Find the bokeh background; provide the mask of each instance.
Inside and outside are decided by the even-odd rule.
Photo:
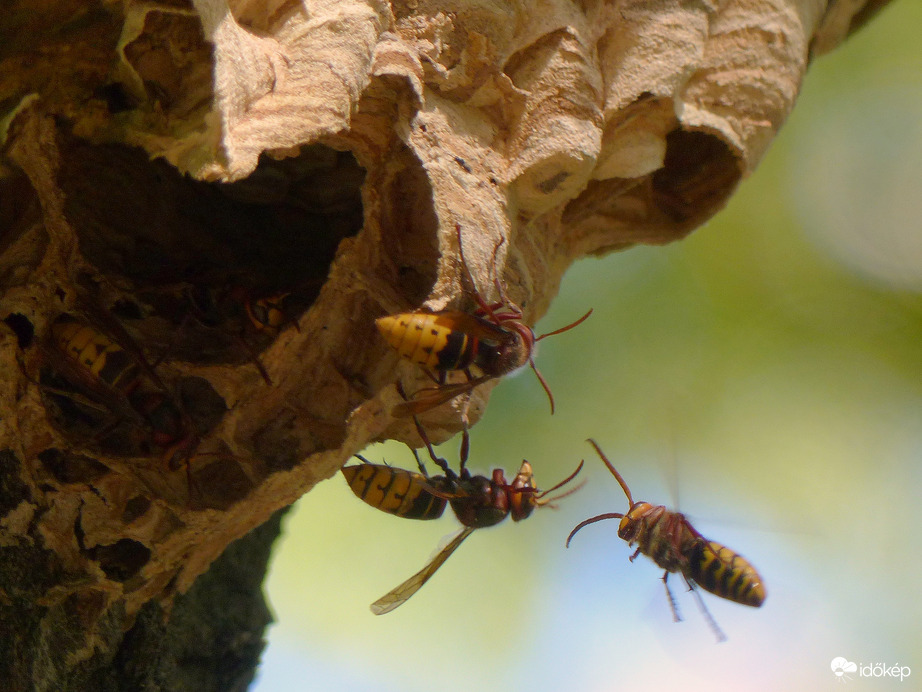
[[[266,586],[276,619],[254,690],[389,690],[407,692],[462,690],[838,690],[829,662],[838,655],[856,663],[910,666],[913,675],[905,681],[849,675],[848,688],[861,691],[922,689],[922,154],[922,2],[898,0],[844,46],[813,64],[794,112],[760,167],[717,218],[682,242],[663,248],[639,248],[573,265],[539,333],[569,322],[592,306],[595,315],[578,329],[542,343],[538,362],[557,397],[558,413],[550,419],[546,399],[529,371],[496,387],[484,420],[472,430],[472,468],[484,472],[498,465],[513,473],[524,456],[534,464],[540,485],[552,486],[585,457],[587,486],[552,510],[474,534],[412,600],[392,614],[375,618],[367,605],[419,569],[457,523],[450,511],[437,522],[415,522],[387,516],[356,500],[340,475],[316,488],[290,513]],[[680,507],[703,533],[746,555],[766,579],[768,599],[758,611],[703,594],[708,607],[730,640],[719,645],[680,579],[671,579],[685,621],[673,624],[657,567],[644,558],[632,563],[612,521],[586,528],[566,551],[563,540],[576,522],[600,512],[625,510],[627,500],[584,440],[592,435],[628,480],[636,498]],[[405,446],[390,444],[368,448],[366,456],[412,469],[413,460]],[[458,438],[441,447],[443,455],[456,462]]]

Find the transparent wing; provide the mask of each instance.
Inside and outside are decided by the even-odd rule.
[[[391,411],[391,416],[402,417],[421,414],[450,400],[455,397],[470,391],[477,386],[492,378],[485,376],[481,376],[468,381],[429,387],[415,393],[410,400],[395,405]]]
[[[464,527],[447,545],[438,552],[424,568],[388,593],[369,606],[375,615],[385,614],[397,608],[408,600],[427,582],[448,558],[475,529],[471,527]]]
[[[456,311],[443,311],[435,314],[446,316],[453,331],[463,332],[478,339],[501,343],[513,337],[514,333],[509,330],[494,323],[487,318]]]

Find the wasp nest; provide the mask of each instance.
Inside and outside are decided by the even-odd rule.
[[[0,128],[4,157],[0,162],[0,364],[0,443],[5,450],[0,475],[0,546],[31,546],[51,565],[36,597],[53,604],[77,596],[97,616],[116,603],[128,619],[147,601],[184,591],[228,545],[331,474],[371,440],[409,435],[412,427],[392,416],[398,379],[411,384],[421,373],[398,359],[374,330],[375,317],[421,307],[469,310],[473,306],[459,261],[456,223],[462,228],[468,265],[479,290],[493,300],[498,274],[530,324],[545,311],[568,264],[583,255],[680,238],[715,213],[758,161],[792,108],[812,51],[833,47],[864,17],[862,4],[796,0],[731,0],[726,2],[381,0],[98,3],[64,0],[40,12],[21,0],[0,15]],[[458,428],[457,412],[447,405],[431,415],[447,431]],[[7,585],[0,601],[15,598]]]

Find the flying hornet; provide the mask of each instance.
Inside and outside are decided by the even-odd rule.
[[[707,609],[696,588],[698,586],[722,598],[753,607],[760,607],[766,596],[763,580],[751,563],[742,556],[722,544],[704,537],[694,528],[683,514],[643,501],[634,501],[629,487],[595,441],[590,438],[589,443],[593,446],[606,466],[619,483],[629,502],[627,513],[606,513],[584,520],[573,529],[566,540],[567,548],[575,534],[585,526],[607,519],[621,519],[617,535],[632,547],[636,543],[638,547],[629,559],[633,561],[642,552],[664,570],[663,579],[674,620],[680,621],[675,599],[668,585],[669,573],[680,573],[691,591],[695,594],[702,611],[720,642],[726,638]]]
[[[361,499],[376,508],[399,517],[424,520],[439,518],[449,504],[463,527],[423,568],[370,606],[373,613],[379,615],[392,611],[410,599],[435,573],[468,536],[476,530],[496,525],[510,515],[515,522],[529,517],[535,507],[548,506],[577,490],[580,485],[553,498],[547,496],[570,482],[582,470],[582,461],[570,476],[548,490],[542,492],[535,487],[532,466],[525,460],[511,482],[507,481],[502,469],[494,469],[490,477],[472,476],[466,466],[469,447],[468,431],[464,429],[460,458],[460,472],[456,474],[444,459],[437,457],[420,423],[414,418],[418,431],[432,458],[445,475],[430,476],[415,450],[419,473],[370,462],[358,455],[364,464],[343,467],[342,471],[352,491]]]
[[[456,229],[462,267],[472,288],[471,293],[478,307],[473,314],[450,310],[433,312],[422,310],[385,316],[376,320],[376,325],[381,334],[400,356],[426,369],[439,386],[418,391],[412,401],[395,406],[396,415],[419,414],[471,389],[490,379],[501,377],[527,365],[533,370],[546,393],[553,413],[555,408],[554,399],[549,386],[534,363],[534,353],[537,341],[573,329],[589,317],[591,310],[574,322],[551,332],[537,336],[532,329],[522,321],[523,312],[507,295],[502,281],[497,277],[493,280],[501,300],[489,304],[477,289],[464,255],[460,224]],[[464,371],[467,382],[446,384],[446,374],[452,371]],[[496,255],[503,243],[503,238],[495,247],[493,253],[494,271],[496,266]],[[482,374],[476,378],[469,369],[475,365]]]

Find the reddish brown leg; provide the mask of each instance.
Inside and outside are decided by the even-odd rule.
[[[464,255],[460,224],[456,224],[456,231],[459,249],[459,254],[463,269],[471,285],[473,296],[479,307],[478,313],[488,317],[492,322],[499,324],[500,318],[494,313],[497,310],[510,305],[505,295],[505,291],[496,277],[494,280],[500,295],[501,301],[492,304],[488,304],[479,291],[467,263]],[[493,262],[495,267],[497,252],[506,239],[501,239],[494,249],[493,254]]]
[[[465,420],[462,436],[462,441],[459,453],[460,460],[459,464],[461,476],[464,476],[466,469],[466,464],[468,459],[470,446],[469,433],[467,423]]]
[[[429,478],[428,472],[425,466],[416,449],[410,446],[411,451],[413,454],[417,463],[418,468],[421,474],[427,478]]]
[[[445,474],[448,478],[455,479],[457,476],[448,464],[447,460],[436,455],[433,446],[428,437],[417,416],[414,414],[413,419],[418,433],[425,445],[431,458],[434,462]]]

